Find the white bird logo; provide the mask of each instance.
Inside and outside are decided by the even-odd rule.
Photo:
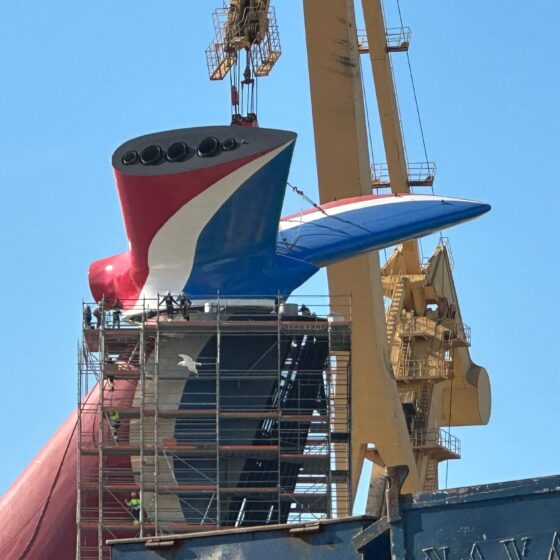
[[[178,355],[183,359],[176,365],[180,366],[185,367],[192,373],[197,377],[199,373],[197,367],[202,365],[202,364],[193,360],[190,356],[183,354]]]

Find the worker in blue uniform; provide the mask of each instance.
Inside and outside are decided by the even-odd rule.
[[[120,427],[121,422],[120,420],[120,416],[119,412],[115,410],[111,410],[109,413],[110,430],[116,444],[118,445],[119,441],[118,436],[118,430]]]
[[[166,294],[159,303],[159,305],[161,305],[165,302],[167,316],[168,320],[172,319],[174,315],[174,304],[177,304],[176,300],[175,300],[171,294],[172,293],[168,291]]]

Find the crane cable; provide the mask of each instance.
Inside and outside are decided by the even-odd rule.
[[[306,195],[299,189],[288,182],[287,185],[297,194],[301,196],[301,202],[300,209],[298,215],[298,221],[297,232],[292,242],[289,242],[287,237],[282,234],[281,236],[287,250],[290,251],[296,246],[300,238],[302,225],[303,225],[303,215],[304,211],[303,206],[303,200],[307,199]]]
[[[287,185],[291,188],[293,192],[301,197],[310,204],[325,217],[329,217],[338,222],[340,222],[346,226],[350,226],[363,231],[369,234],[373,234],[372,230],[362,225],[343,218],[335,214],[330,214],[318,203],[313,200],[304,193],[304,191],[287,181]],[[301,209],[299,215],[299,230],[295,238],[295,240],[290,243],[286,237],[287,236],[282,235],[282,240],[289,251],[296,245],[300,235],[300,231],[303,224],[303,209]],[[350,233],[344,229],[340,229],[337,233],[351,237]]]
[[[251,113],[257,114],[258,110],[258,80],[255,74],[255,65],[252,54],[250,49],[245,49],[245,55],[246,57],[244,70],[242,72],[242,56],[239,50],[235,55],[235,61],[229,74],[230,78],[230,88],[232,92],[232,101],[231,106],[232,116],[237,113],[241,114],[244,112],[246,117]],[[233,102],[233,94],[234,90],[236,95],[236,103]]]

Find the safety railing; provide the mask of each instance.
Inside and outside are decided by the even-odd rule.
[[[213,20],[215,32],[215,36],[213,41],[205,51],[208,71],[211,80],[223,80],[237,60],[237,49],[229,47],[229,40],[226,39],[226,27],[228,19],[228,8],[219,8],[213,12]]]
[[[455,268],[454,267],[454,260],[450,240],[448,237],[440,235],[439,241],[435,251],[432,257],[423,257],[422,262],[422,268],[425,269],[427,268],[432,258],[437,255],[440,250],[445,250],[448,258],[451,269]]]
[[[444,340],[451,346],[471,346],[471,328],[457,319],[442,319],[441,324],[448,329],[444,333]]]
[[[418,337],[435,337],[437,332],[437,322],[427,317],[407,316],[401,318],[398,325],[397,330],[398,333],[401,338]]]
[[[386,48],[387,52],[400,52],[407,51],[410,45],[412,34],[410,27],[398,27],[396,28],[388,28],[386,31]],[[360,54],[364,54],[369,53],[369,43],[366,30],[358,30],[358,49]]]
[[[274,6],[270,6],[268,13],[268,27],[267,32],[260,42],[253,45],[252,53],[253,57],[253,63],[255,70],[255,76],[259,77],[268,76],[273,67],[281,55],[281,49],[280,38],[275,10]]]
[[[255,22],[259,22],[259,26],[267,32],[261,33],[258,41],[253,42],[251,49],[252,64],[257,77],[267,76],[281,55],[280,37],[274,7],[270,6],[267,13],[260,8],[254,7],[246,8],[242,16],[233,20],[230,9],[226,7],[217,9],[213,14],[215,34],[214,40],[206,50],[206,57],[208,72],[211,80],[221,80],[226,76],[237,60],[237,52],[245,47],[247,28]]]
[[[414,446],[420,448],[440,448],[446,450],[452,454],[458,456],[461,454],[461,443],[460,439],[453,435],[448,431],[440,428],[440,429],[417,430],[413,432],[412,441]]]
[[[431,187],[435,179],[437,168],[435,162],[419,162],[408,164],[408,187]],[[390,188],[391,184],[388,166],[386,162],[372,165],[372,185],[374,189]]]
[[[394,373],[396,378],[402,380],[444,380],[450,378],[453,371],[452,362],[441,359],[418,360],[414,359],[403,359],[399,361]]]
[[[440,337],[448,346],[469,346],[471,342],[471,328],[457,319],[447,317],[439,318],[411,316],[400,317],[397,331],[401,339],[405,339],[414,337],[423,338],[431,338]]]
[[[213,322],[231,319],[253,321],[275,319],[279,321],[292,319],[305,320],[310,322],[323,321],[333,325],[338,323],[351,321],[351,296],[327,296],[298,294],[285,299],[279,296],[247,295],[240,296],[215,294],[201,295],[181,301],[181,294],[170,294],[158,294],[158,298],[147,298],[136,300],[113,300],[105,299],[98,302],[83,302],[82,306],[83,328],[90,330],[97,330],[102,327],[108,329],[124,330],[137,328],[142,324],[150,325],[160,321],[171,322]]]
[[[404,27],[390,28],[386,29],[387,47],[388,52],[396,52],[408,50],[412,36],[412,32],[410,28],[411,27],[403,26]]]
[[[446,251],[449,261],[450,265],[453,270],[454,266],[454,261],[450,240],[449,238],[445,236],[441,236],[438,245],[438,247],[440,247]]]

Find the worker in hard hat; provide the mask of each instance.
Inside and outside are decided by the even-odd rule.
[[[111,410],[109,413],[109,417],[111,433],[113,437],[116,444],[119,444],[118,437],[118,430],[120,427],[120,414],[115,410]]]
[[[126,506],[130,508],[131,513],[134,519],[133,524],[139,524],[141,515],[142,506],[141,501],[137,493],[134,491],[130,493],[130,499],[125,501]]]

